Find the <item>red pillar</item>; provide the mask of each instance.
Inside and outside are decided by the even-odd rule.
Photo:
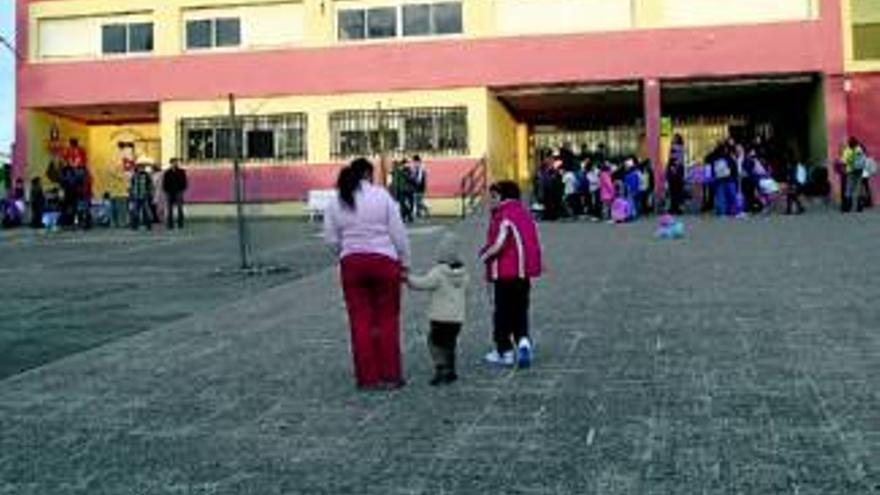
[[[24,177],[28,153],[27,116],[25,108],[23,104],[25,88],[23,82],[23,71],[26,60],[16,59],[16,94],[15,117],[15,140],[12,151],[12,173],[14,177]],[[16,0],[16,10],[15,14],[16,24],[16,51],[23,57],[27,57],[29,53],[28,42],[28,0]]]
[[[662,199],[665,188],[664,174],[665,170],[661,155],[661,82],[656,79],[645,79],[643,83],[643,107],[645,126],[645,133],[647,153],[654,169],[655,179],[655,196]]]
[[[826,74],[823,83],[825,102],[825,121],[827,132],[827,147],[829,170],[829,176],[832,186],[834,197],[839,199],[840,181],[834,170],[834,163],[839,158],[841,146],[848,137],[848,126],[849,118],[847,108],[847,104],[846,77],[842,75]]]

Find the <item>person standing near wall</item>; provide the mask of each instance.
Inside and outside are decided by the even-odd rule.
[[[400,345],[400,319],[401,285],[409,268],[410,252],[409,243],[400,208],[385,189],[373,184],[374,167],[366,158],[358,158],[340,171],[337,180],[338,201],[331,201],[325,212],[324,229],[324,240],[335,249],[340,259],[342,285],[350,325],[352,353],[357,386],[362,389],[389,389],[404,386]]]
[[[413,165],[412,172],[414,187],[414,213],[416,218],[430,218],[430,211],[425,202],[428,177],[427,170],[420,156],[416,154],[413,158]]]
[[[179,166],[179,159],[173,158],[170,162],[170,168],[164,173],[162,181],[162,187],[165,193],[166,205],[167,227],[170,231],[175,227],[174,216],[174,211],[177,210],[177,220],[176,224],[179,229],[182,229],[184,224],[184,194],[188,187],[188,181],[186,171]]]
[[[130,225],[133,230],[137,230],[142,222],[148,231],[152,229],[152,213],[150,207],[153,195],[153,182],[143,163],[136,164],[135,171],[130,180],[129,197],[131,204],[131,214]]]

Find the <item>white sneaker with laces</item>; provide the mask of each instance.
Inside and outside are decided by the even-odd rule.
[[[515,358],[513,350],[500,354],[497,350],[493,350],[487,354],[484,359],[487,363],[498,366],[503,366],[512,367],[515,363]]]

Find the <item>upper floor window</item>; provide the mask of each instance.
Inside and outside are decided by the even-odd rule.
[[[445,2],[381,6],[366,8],[341,8],[337,14],[338,39],[343,41],[352,40],[384,39],[401,37],[424,36],[459,34],[463,32],[461,1],[457,2]]]
[[[109,54],[144,53],[153,51],[153,36],[153,23],[147,22],[141,23],[122,23],[106,24],[102,26],[102,53]]]
[[[422,36],[452,34],[459,34],[463,31],[461,2],[442,2],[444,3],[407,5],[402,6],[403,24],[403,36]]]
[[[350,110],[333,112],[330,116],[331,144],[331,156],[336,159],[342,159],[360,155],[371,155],[385,152],[407,154],[418,153],[436,156],[459,156],[468,154],[468,140],[467,109],[463,107],[419,107],[389,110]]]
[[[243,159],[253,161],[290,161],[305,160],[307,153],[306,143],[307,123],[307,115],[303,113],[291,113],[256,116],[244,116],[239,118],[237,130],[227,117],[189,118],[179,120],[180,153],[187,162],[205,162],[231,160],[236,156],[236,149],[240,149],[240,155]]]
[[[186,47],[189,49],[198,49],[218,47],[233,47],[240,46],[241,42],[241,24],[239,18],[216,18],[214,19],[204,19],[190,20],[186,22]]]

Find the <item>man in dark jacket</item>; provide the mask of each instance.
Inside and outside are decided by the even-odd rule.
[[[171,231],[174,227],[174,209],[177,208],[177,227],[183,229],[184,217],[183,210],[184,194],[188,186],[187,176],[185,170],[180,167],[178,158],[171,159],[171,168],[164,173],[162,184],[163,190],[166,195],[167,205],[166,209],[167,213],[167,228]]]

